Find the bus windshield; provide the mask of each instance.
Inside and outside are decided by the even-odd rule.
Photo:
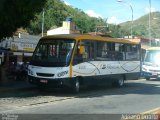
[[[160,59],[160,51],[147,51],[144,61],[145,62],[153,63],[156,64],[160,64],[159,57]]]
[[[71,57],[75,42],[75,40],[63,39],[44,39],[40,40],[34,52],[32,57],[31,64],[36,66],[53,67],[59,67],[68,66],[70,62]]]

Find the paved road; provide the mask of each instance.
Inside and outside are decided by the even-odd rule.
[[[87,89],[83,89],[80,94],[77,95],[71,94],[68,92],[59,90],[53,91],[54,90],[49,90],[42,92],[39,91],[34,88],[29,91],[20,91],[16,93],[10,93],[3,95],[1,95],[0,102],[0,112],[3,113],[14,113],[19,114],[23,113],[34,114],[86,114],[122,114],[136,114],[151,110],[160,107],[160,81],[155,80],[151,81],[147,81],[142,79],[140,80],[132,80],[127,82],[123,88],[113,88],[108,86],[104,87],[91,88]]]

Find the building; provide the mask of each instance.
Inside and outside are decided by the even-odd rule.
[[[29,59],[30,59],[37,44],[40,38],[40,36],[35,36],[23,33],[18,33],[18,36],[14,36],[11,38],[6,39],[0,43],[0,47],[3,48],[8,49],[9,57],[11,58],[8,58],[12,61],[17,61],[21,62],[25,60],[24,59],[27,61],[29,61]]]
[[[62,25],[63,26],[58,28],[52,29],[47,31],[47,35],[51,35],[62,34],[69,34],[76,33],[80,33],[77,29],[77,28],[73,21],[72,22],[72,18],[68,17],[65,22],[64,20]]]

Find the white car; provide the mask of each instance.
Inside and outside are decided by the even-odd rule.
[[[148,80],[150,80],[150,78],[155,78],[160,79],[160,47],[153,47],[149,48],[146,52],[142,67],[142,72],[144,77]]]

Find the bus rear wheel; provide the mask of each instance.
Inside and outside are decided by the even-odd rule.
[[[121,78],[119,79],[112,83],[114,84],[111,84],[115,87],[120,87],[124,86],[124,80],[125,79]]]
[[[72,89],[74,93],[79,93],[80,89],[80,84],[78,78],[74,81]]]
[[[146,80],[150,80],[150,77],[145,77]]]

